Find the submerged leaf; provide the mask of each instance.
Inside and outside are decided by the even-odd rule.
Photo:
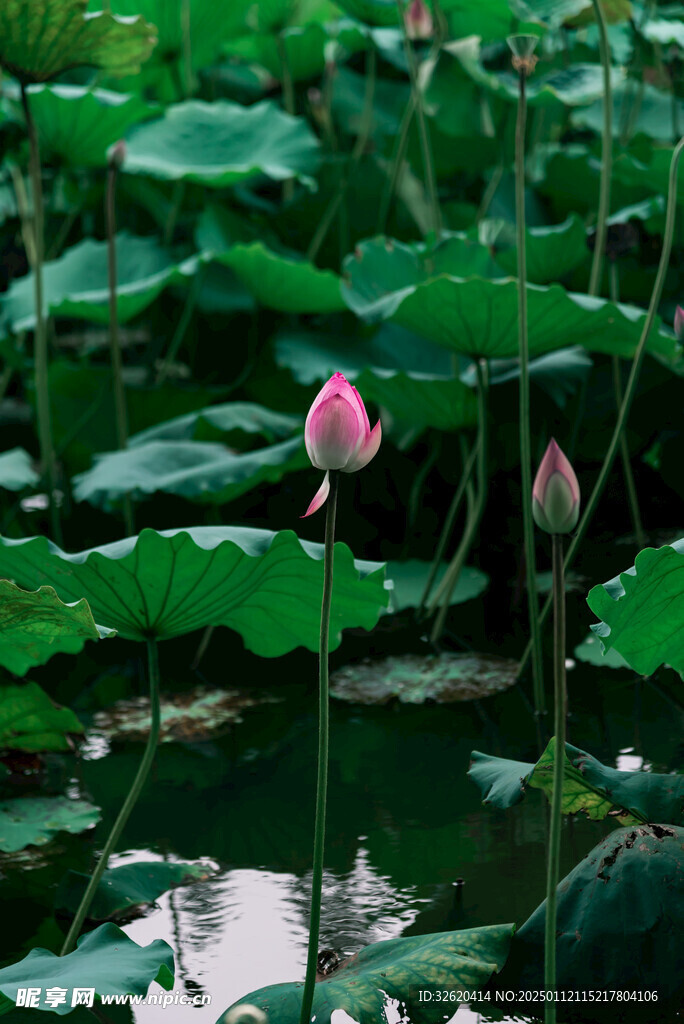
[[[21,850],[30,845],[43,845],[53,838],[54,834],[60,831],[76,834],[90,828],[100,820],[100,810],[85,800],[72,800],[62,796],[58,797],[34,797],[18,798],[0,802],[0,850],[4,852],[12,852]],[[4,991],[0,983],[0,992]]]

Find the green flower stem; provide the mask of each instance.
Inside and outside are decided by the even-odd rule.
[[[679,162],[684,143],[683,137],[674,149],[670,165],[665,228],[659,264],[646,318],[634,356],[624,395],[613,433],[595,484],[565,558],[565,572],[569,571],[597,506],[613,465],[636,391],[647,343],[660,300],[671,253],[676,215],[677,195],[676,187]],[[518,675],[522,673],[532,651],[529,642],[519,665]],[[540,621],[543,626],[552,604],[550,598],[541,610]]]
[[[190,0],[181,0],[181,8],[180,12],[183,47],[183,77],[185,98],[187,99],[192,95],[193,89],[192,54],[191,17]]]
[[[37,131],[25,85],[21,83],[21,95],[30,149],[30,170],[33,198],[33,246],[34,264],[33,269],[36,325],[34,339],[35,379],[38,429],[41,459],[46,476],[53,538],[58,545],[62,544],[61,524],[56,499],[57,469],[52,430],[49,394],[47,329],[43,308],[43,289],[44,213],[39,143]]]
[[[406,32],[404,16],[404,8],[402,0],[396,0],[400,30],[402,35],[404,50],[408,67],[411,88],[418,125],[418,129],[424,168],[426,189],[431,211],[432,229],[437,242],[441,236],[441,218],[434,166],[425,111],[418,78],[418,70],[414,50]]]
[[[518,326],[520,377],[519,392],[519,433],[521,472],[523,527],[528,605],[532,654],[534,704],[537,715],[545,713],[545,698],[543,676],[543,663],[536,570],[536,560],[534,526],[532,514],[532,490],[529,361],[526,278],[525,144],[527,106],[526,99],[527,68],[521,67],[519,74],[519,93],[515,143],[516,177],[516,214],[518,289]]]
[[[61,950],[60,956],[68,955],[74,948],[82,926],[110,857],[115,848],[148,776],[154,758],[158,740],[160,723],[159,671],[157,640],[153,637],[148,637],[147,644],[151,715],[150,731],[144,753],[134,780],[104,846],[96,867],[86,889]]]
[[[625,483],[638,549],[640,552],[646,545],[646,538],[643,527],[640,510],[637,491],[632,470],[626,434],[623,432],[620,439],[620,453]],[[623,399],[622,373],[620,357],[614,354],[612,358],[613,381],[617,410],[621,407]],[[609,266],[610,300],[617,304],[619,300],[619,283],[617,263],[615,259],[611,259]]]
[[[177,356],[190,324],[200,290],[203,268],[200,264],[197,269],[188,290],[184,307],[175,329],[174,334],[165,357],[160,367],[155,380],[155,386],[160,387],[164,382]]]
[[[278,30],[274,36],[281,72],[281,80],[284,108],[287,113],[294,116],[296,112],[295,92],[283,32]],[[283,198],[286,202],[291,201],[294,195],[294,179],[288,178],[283,183]]]
[[[110,345],[118,448],[123,451],[126,447],[128,438],[128,426],[126,400],[123,378],[122,359],[119,335],[117,296],[116,211],[116,187],[118,168],[116,161],[112,161],[108,167],[106,197],[106,224],[108,255],[109,323]],[[134,532],[132,501],[128,493],[124,498],[123,507],[125,527],[127,536],[132,536]]]
[[[589,286],[589,294],[593,296],[599,294],[607,232],[607,220],[609,215],[612,168],[612,125],[613,103],[611,81],[611,56],[604,15],[599,0],[592,0],[599,36],[599,49],[603,73],[604,93],[603,97],[604,115],[602,138],[602,159],[599,201],[594,249]]]
[[[545,934],[544,985],[546,990],[554,991],[556,986],[556,927],[557,915],[556,894],[559,877],[559,863],[562,817],[562,801],[567,702],[565,667],[565,599],[563,553],[563,538],[555,533],[552,537],[554,625],[554,718],[555,752],[548,852]],[[544,1024],[556,1024],[556,1003],[552,1000],[545,1002]]]
[[[410,126],[416,109],[415,95],[411,93],[405,109],[395,141],[389,166],[388,185],[382,195],[379,210],[377,229],[377,234],[385,234],[391,202],[396,190],[402,170]]]
[[[488,426],[488,411],[487,407],[488,389],[488,368],[486,360],[477,360],[475,364],[477,377],[478,415],[477,464],[477,495],[474,507],[468,516],[463,537],[440,586],[429,608],[429,615],[440,605],[429,639],[435,645],[442,635],[451,597],[471,548],[485,508],[487,492]]]
[[[332,597],[335,523],[339,480],[339,470],[330,470],[329,474],[330,490],[326,506],[326,516],[324,558],[324,575],[321,614],[319,654],[319,727],[318,760],[310,922],[306,972],[300,1019],[300,1024],[310,1024],[316,978],[320,924],[327,797],[329,720],[328,671],[329,628]]]

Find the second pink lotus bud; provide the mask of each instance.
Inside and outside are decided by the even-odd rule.
[[[532,499],[534,520],[539,528],[550,534],[563,534],[571,532],[575,527],[579,518],[580,498],[579,484],[571,464],[554,439],[551,439],[541,463],[534,482]]]
[[[407,37],[412,40],[425,40],[432,37],[434,31],[432,15],[424,0],[412,0],[405,14],[405,27]]]
[[[684,340],[684,309],[678,305],[675,313],[673,327],[678,340]]]

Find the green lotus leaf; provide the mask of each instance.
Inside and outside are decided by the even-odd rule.
[[[29,454],[23,448],[17,447],[0,454],[0,488],[12,491],[20,491],[37,485],[40,479],[39,475],[33,467],[33,462]]]
[[[70,750],[70,745],[67,734],[84,732],[83,726],[72,710],[55,705],[44,691],[34,681],[18,685],[0,685],[0,749],[9,749],[33,752]]]
[[[88,0],[5,0],[0,8],[0,65],[24,83],[47,81],[70,69],[84,65],[99,68],[111,75],[135,74],[150,54],[156,43],[156,29],[139,16],[124,19],[102,10],[87,14]]]
[[[319,314],[337,312],[346,308],[340,292],[341,279],[330,270],[320,270],[304,259],[279,254],[270,250],[259,241],[245,245],[236,245],[226,252],[214,255],[216,260],[231,268],[262,306],[287,313]]]
[[[222,100],[211,103],[192,100],[168,107],[163,118],[133,128],[127,137],[127,156],[123,171],[168,180],[186,180],[218,189],[263,176],[279,181],[295,177],[310,188],[315,188],[314,174],[318,168],[320,144],[304,118],[290,116],[269,100],[248,107]]]
[[[84,239],[44,266],[44,311],[46,315],[83,319],[103,324],[109,322],[107,271],[107,243]],[[119,322],[125,323],[149,306],[160,293],[171,284],[185,282],[197,272],[200,257],[191,257],[178,264],[155,238],[138,238],[122,231],[117,237],[116,246],[118,267],[117,304]],[[2,299],[2,325],[16,332],[32,329],[35,323],[34,282],[30,274],[15,281]]]
[[[336,0],[338,6],[353,18],[368,25],[397,27],[398,23],[398,17],[396,0]]]
[[[526,257],[527,281],[542,285],[557,281],[589,260],[590,254],[587,244],[587,233],[582,219],[576,214],[571,214],[565,221],[557,225],[538,227],[531,227],[526,230]],[[492,247],[497,264],[508,274],[517,276],[517,251],[515,237],[515,226],[512,222],[498,221],[483,221],[480,225],[480,240],[486,242]]]
[[[82,598],[71,604],[64,604],[51,586],[41,586],[33,592],[25,591],[7,579],[0,579],[0,665],[16,675],[23,675],[33,666],[43,664],[56,653],[79,653],[88,639],[95,640],[114,636],[116,631],[95,624],[91,611],[86,600]]]
[[[51,155],[74,167],[105,167],[108,147],[121,138],[129,127],[153,115],[156,108],[137,97],[103,89],[93,89],[77,85],[61,84],[31,86],[28,90],[32,114],[38,130],[41,155]],[[19,95],[12,99],[17,118],[22,116]]]
[[[174,984],[174,955],[170,946],[163,940],[155,940],[146,946],[138,945],[113,923],[107,923],[80,937],[75,951],[61,957],[45,949],[35,948],[21,961],[0,970],[0,994],[5,997],[0,1006],[0,1014],[15,1006],[18,988],[34,987],[40,990],[40,1009],[63,1015],[72,1012],[72,994],[74,989],[94,988],[97,996],[123,994],[145,995],[151,983],[156,982],[168,991]],[[64,1002],[54,1006],[44,1001],[49,990],[62,988],[67,992]]]
[[[214,872],[206,865],[181,862],[153,861],[138,861],[106,869],[95,892],[88,914],[89,920],[102,921],[129,916],[135,908],[152,903],[165,892],[172,888],[208,878]],[[72,914],[76,912],[91,876],[70,869],[59,883],[55,897],[55,906]]]
[[[602,621],[590,628],[602,640],[604,651],[617,650],[631,667],[641,675],[650,675],[662,664],[670,664],[680,675],[684,675],[684,617],[682,613],[684,594],[684,539],[658,549],[646,548],[636,556],[635,565],[608,582],[594,587],[587,597],[588,606]]]
[[[628,664],[619,652],[613,648],[603,652],[603,645],[598,637],[594,633],[590,633],[583,641],[574,648],[574,655],[579,661],[586,662],[600,667],[617,668],[629,668]]]
[[[591,755],[567,743],[565,753],[562,810],[564,814],[582,813],[592,820],[601,820],[607,817],[615,818],[622,824],[635,824],[656,821],[684,824],[684,776],[660,775],[650,772],[627,772],[604,766]],[[505,810],[520,802],[529,786],[543,790],[551,800],[553,789],[553,774],[557,740],[552,737],[537,764],[524,763],[473,752],[469,775],[481,791],[484,802]]]
[[[425,585],[432,569],[431,563],[414,559],[401,562],[397,561],[387,562],[387,574],[393,585],[391,593],[391,612],[398,612],[411,607],[415,608],[419,605]],[[465,602],[479,596],[486,590],[489,583],[489,577],[481,570],[471,567],[463,567],[450,601],[451,605]],[[448,563],[444,562],[438,567],[433,586],[438,586],[448,569]]]
[[[639,94],[638,110],[632,124],[632,135],[642,133],[652,139],[662,142],[670,142],[678,130],[684,116],[684,101],[676,99],[676,110],[673,109],[672,95],[644,82],[640,87],[632,81],[624,80],[616,84],[613,94],[613,135],[617,139],[623,130],[623,118],[621,112],[626,104],[632,102],[637,90]],[[602,98],[598,98],[590,105],[573,113],[571,121],[577,128],[588,128],[600,135],[603,129],[604,107]]]
[[[154,440],[118,451],[96,455],[93,468],[73,478],[73,493],[76,501],[86,501],[98,507],[110,508],[129,494],[135,500],[160,492],[172,494],[205,504],[223,505],[266,483],[275,483],[288,473],[310,467],[310,462],[301,436],[251,451],[234,453],[223,444],[212,442]]]
[[[63,796],[55,797],[36,797],[17,798],[0,802],[0,850],[4,852],[17,852],[31,845],[39,846],[48,843],[59,830],[77,834],[95,825],[100,820],[100,809],[84,800],[73,800]],[[8,994],[2,984],[4,971],[0,971],[0,993]]]
[[[128,442],[130,448],[153,441],[181,441],[185,440],[208,441],[222,441],[226,444],[240,448],[252,446],[254,436],[261,436],[269,442],[287,438],[304,426],[303,417],[277,412],[253,403],[243,402],[228,402],[222,404],[212,405],[158,424],[129,437]]]
[[[315,986],[312,1014],[318,1024],[330,1024],[333,1011],[343,1009],[359,1024],[377,1024],[386,1016],[385,1011],[396,999],[414,1024],[436,1024],[444,1019],[444,1007],[419,999],[420,989],[478,990],[501,968],[506,960],[515,926],[510,923],[436,934],[405,937],[374,943],[345,960],[335,971]],[[259,1008],[278,1024],[299,1024],[303,983],[297,982],[270,986],[246,996],[228,1009],[250,1004]]]
[[[37,586],[49,579],[57,584],[62,598],[85,597],[98,618],[104,615],[123,637],[142,641],[151,635],[159,639],[182,635],[209,625],[224,625],[241,633],[247,649],[266,657],[275,657],[301,645],[317,652],[323,573],[323,545],[299,540],[292,531],[274,532],[246,527],[199,527],[161,532],[146,529],[134,537],[69,555],[41,536],[18,541],[0,537],[3,569],[25,585]],[[331,625],[331,649],[339,645],[342,629],[353,626],[372,629],[389,597],[384,585],[384,567],[378,563],[356,561],[344,543],[335,545],[335,579]]]
[[[649,18],[639,25],[639,31],[642,36],[651,42],[657,42],[665,45],[674,44],[684,49],[684,25],[678,17],[672,19],[659,17],[660,18]]]
[[[285,58],[290,76],[296,82],[309,79],[321,73],[325,66],[325,53],[327,44],[334,40],[336,48],[336,63],[340,64],[345,58],[367,48],[369,44],[367,32],[360,26],[347,21],[328,24],[314,23],[286,28],[279,37],[273,32],[250,33],[228,42],[224,47],[224,53],[250,63],[255,63],[267,69],[275,79],[282,79],[281,47],[284,48]],[[340,59],[340,50],[344,56]]]

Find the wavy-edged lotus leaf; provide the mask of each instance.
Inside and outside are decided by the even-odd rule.
[[[188,691],[162,696],[161,701],[159,742],[195,741],[205,739],[230,725],[240,723],[242,719],[240,712],[244,709],[267,703],[275,703],[276,698],[265,694],[225,689],[213,690],[200,686]],[[109,739],[146,742],[149,736],[151,717],[150,701],[148,696],[123,699],[103,710],[96,712],[93,721],[95,730]]]
[[[665,45],[674,44],[684,49],[684,24],[678,16],[672,19],[659,17],[660,18],[649,18],[639,26],[639,32],[646,39],[652,42],[657,42]]]
[[[129,437],[128,442],[130,448],[153,441],[219,441],[239,448],[252,447],[252,437],[259,436],[272,443],[289,437],[304,426],[304,420],[300,416],[278,412],[254,403],[244,402],[229,402],[206,407],[158,424]]]
[[[15,540],[0,538],[3,568],[24,584],[37,586],[50,579],[64,598],[86,597],[96,616],[105,618],[124,637],[137,640],[178,636],[209,625],[224,625],[240,633],[248,650],[266,657],[275,657],[301,646],[318,651],[324,545],[300,540],[292,530],[275,532],[247,527],[196,527],[159,532],[146,528],[137,536],[69,555],[43,537]],[[331,649],[339,645],[342,629],[353,626],[372,630],[388,600],[383,564],[355,560],[346,544],[335,544],[335,579],[331,623]]]
[[[315,985],[312,1016],[318,1024],[331,1024],[331,1015],[338,1009],[344,1009],[359,1024],[377,1024],[386,1017],[385,1010],[397,1000],[414,1024],[436,1024],[444,1019],[444,1006],[419,999],[420,989],[478,990],[496,973],[500,971],[507,957],[515,924],[501,924],[444,933],[396,938],[372,944],[342,962],[339,967]],[[300,1019],[303,983],[296,982],[269,986],[242,998],[229,1009],[250,1004],[257,1007],[279,1024],[298,1024]]]
[[[3,0],[0,10],[0,65],[24,83],[47,81],[70,69],[84,65],[98,68],[117,76],[136,73],[156,45],[156,29],[139,16],[124,19],[102,10],[87,14],[88,0]]]
[[[442,361],[440,349],[435,349],[434,364],[439,373],[408,369],[414,359],[413,344],[402,345],[402,335],[408,337],[408,333],[393,329],[391,338],[397,349],[389,355],[383,347],[365,339],[361,345],[327,335],[299,330],[283,331],[277,337],[275,345],[276,360],[280,366],[287,367],[299,383],[307,385],[326,380],[336,371],[342,372],[358,389],[366,402],[373,402],[387,409],[399,419],[445,431],[454,431],[477,424],[477,405],[473,390],[452,374],[451,368]],[[413,341],[425,351],[429,346],[414,337]],[[376,358],[394,365],[374,365]],[[405,360],[407,369],[400,366]]]
[[[234,452],[221,443],[213,442],[152,440],[123,450],[95,455],[94,466],[89,470],[73,478],[73,493],[76,501],[86,501],[95,506],[110,509],[128,495],[135,500],[157,493],[169,493],[204,504],[224,505],[262,484],[276,482],[289,472],[307,468],[310,464],[301,436],[248,452]]]
[[[623,668],[629,668],[628,663],[616,649],[612,648],[604,652],[602,643],[596,635],[590,633],[583,641],[574,648],[574,656],[577,660],[598,666],[618,669]]]
[[[215,254],[214,259],[231,268],[260,304],[268,308],[287,313],[322,314],[340,311],[346,308],[341,296],[341,279],[332,271],[319,269],[305,259],[277,253],[270,250],[262,243],[257,241],[250,244],[240,244],[223,253]]]
[[[146,946],[138,945],[113,923],[107,923],[78,938],[76,950],[64,956],[59,956],[45,949],[35,947],[22,961],[0,969],[0,994],[6,998],[0,1004],[0,1014],[15,1006],[18,988],[35,987],[41,991],[40,1008],[63,1015],[72,1012],[70,993],[74,988],[93,987],[97,996],[122,994],[145,995],[151,983],[156,982],[166,990],[172,988],[174,981],[174,954],[170,946],[163,940],[155,940]],[[53,1006],[45,1002],[47,991],[52,988],[65,989],[69,995],[63,1003]]]
[[[586,351],[578,346],[554,351],[530,360],[528,367],[530,381],[541,388],[561,409],[565,407],[569,398],[578,391],[583,381],[587,379],[594,362]],[[491,360],[489,364],[490,370],[489,384],[493,386],[520,379],[520,361],[516,358],[502,360]],[[477,377],[475,365],[471,362],[461,374],[460,379],[471,387],[475,388]]]
[[[642,83],[637,87],[639,95],[639,105],[633,120],[631,129],[633,136],[641,133],[658,142],[671,142],[674,135],[678,135],[678,127],[684,116],[684,102],[676,97],[676,111],[673,107],[673,95],[647,83]],[[614,138],[618,138],[623,130],[623,119],[620,115],[626,104],[632,102],[635,92],[635,83],[631,80],[623,80],[616,84],[613,94],[613,118],[612,125]],[[599,97],[591,105],[573,112],[572,122],[577,128],[590,129],[600,135],[603,129],[604,109],[603,99]]]
[[[636,556],[635,565],[606,583],[595,586],[586,598],[590,608],[602,621],[591,626],[592,631],[602,640],[604,651],[616,650],[634,670],[642,675],[650,675],[662,664],[669,664],[684,677],[684,618],[682,611],[684,596],[684,539],[659,548],[646,548]]]
[[[268,70],[275,79],[280,80],[282,76],[282,53],[285,58],[289,74],[294,82],[306,80],[324,71],[326,47],[332,40],[335,44],[336,64],[340,65],[346,58],[367,48],[369,44],[369,35],[361,26],[348,21],[340,21],[329,24],[314,23],[286,28],[279,35],[272,32],[253,32],[227,42],[223,49],[226,54],[251,64],[255,63]]]
[[[107,263],[107,243],[85,238],[65,252],[58,258],[43,265],[44,315],[82,319],[102,324],[109,323]],[[125,323],[149,306],[164,289],[174,283],[183,283],[197,272],[200,257],[194,256],[177,263],[155,238],[136,237],[122,231],[116,238],[117,263],[119,267],[117,289],[117,310],[120,323]],[[30,274],[14,282],[2,300],[2,324],[16,332],[32,329],[35,324],[34,277]]]
[[[560,279],[590,259],[586,229],[582,220],[577,214],[570,214],[566,220],[556,225],[526,228],[526,258],[527,280],[532,283],[544,285]],[[517,252],[515,236],[515,226],[511,221],[495,220],[483,220],[479,226],[479,240],[492,247],[497,264],[508,274],[517,276]]]
[[[121,138],[131,126],[153,115],[156,108],[137,97],[113,91],[70,84],[42,84],[29,87],[28,92],[32,115],[38,131],[41,154],[51,154],[73,167],[105,167],[107,148]],[[15,105],[20,110],[18,94]]]
[[[684,824],[684,776],[660,775],[650,772],[625,772],[604,765],[587,753],[566,742],[565,754],[562,810],[564,814],[582,813],[594,821],[612,817],[625,825],[661,821]],[[526,763],[495,757],[474,751],[468,774],[483,794],[483,803],[506,809],[520,802],[529,786],[542,789],[551,800],[553,789],[553,774],[556,752],[556,739],[552,737],[537,764]]]
[[[133,128],[127,136],[127,155],[123,170],[127,173],[145,175],[166,180],[183,180],[221,189],[262,175],[278,182],[295,177],[310,188],[316,187],[313,176],[318,168],[320,144],[305,119],[285,113],[273,101],[264,101],[249,107],[223,100],[211,103],[190,100],[168,107],[162,118]]]
[[[88,919],[92,921],[114,920],[130,916],[131,912],[142,906],[150,904],[169,889],[207,879],[215,870],[208,865],[182,862],[154,861],[138,861],[105,870],[95,892],[88,914]],[[55,897],[55,906],[72,914],[76,912],[91,876],[70,869],[59,883]]]
[[[21,684],[0,685],[0,749],[20,750],[29,752],[70,750],[69,734],[83,734],[84,727],[71,709],[55,705],[46,693],[34,681]]]
[[[33,462],[26,449],[16,447],[0,454],[0,488],[12,491],[20,491],[37,485],[40,479],[39,475],[33,467]]]
[[[396,0],[337,0],[337,5],[353,18],[368,25],[397,27],[398,17]]]
[[[415,559],[387,562],[387,576],[392,582],[390,612],[397,612],[419,605],[425,585],[428,580],[432,567],[431,563]],[[450,601],[451,606],[481,596],[488,586],[489,578],[485,573],[475,567],[463,567]],[[433,584],[433,588],[439,585],[447,571],[449,563],[443,561],[438,567]]]
[[[60,831],[78,834],[95,825],[100,820],[100,810],[85,800],[73,800],[64,796],[52,797],[35,796],[18,798],[0,802],[0,852],[17,852],[31,845],[41,846],[47,843]],[[4,991],[0,983],[0,992]]]
[[[79,654],[87,640],[104,639],[115,635],[115,630],[96,625],[88,603],[83,597],[70,604],[63,603],[52,586],[40,586],[36,591],[25,591],[8,579],[0,579],[0,665],[16,675],[22,676],[32,667],[43,664],[57,653]]]
[[[421,704],[427,702],[448,703],[482,699],[510,688],[516,683],[517,664],[514,660],[494,655],[470,652],[466,653],[443,653],[439,655],[401,655],[363,661],[337,670],[331,677],[331,695],[345,701],[367,705],[383,705],[395,700],[409,704]]]
[[[657,1004],[645,1013],[648,1020],[674,1019],[684,997],[684,981],[681,969],[681,950],[684,939],[684,888],[680,882],[684,868],[684,828],[668,824],[657,824],[620,829],[608,834],[557,886],[557,941],[556,982],[559,989],[657,993]],[[512,942],[509,961],[493,987],[517,991],[543,988],[545,913],[545,901],[518,930]],[[588,1019],[586,1004],[563,1003],[563,1021],[584,1022]],[[620,942],[615,941],[616,922],[620,922]],[[627,1019],[620,1010],[617,1018]],[[616,1020],[614,1008],[609,1015]]]

